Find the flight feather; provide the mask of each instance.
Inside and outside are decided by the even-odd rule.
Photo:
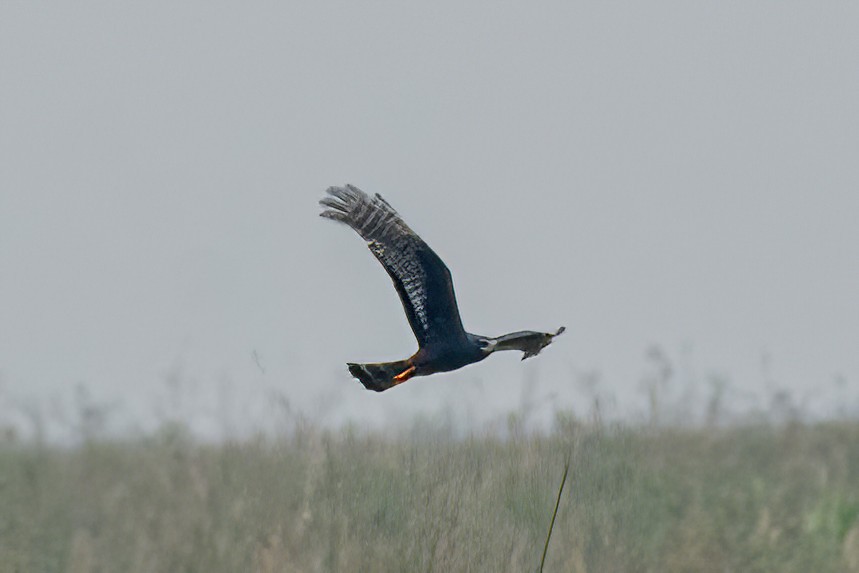
[[[399,295],[411,327],[421,347],[444,341],[459,340],[465,336],[455,298],[450,272],[442,261],[418,235],[412,231],[395,210],[378,194],[370,196],[351,184],[343,187],[332,187],[327,190],[328,196],[319,201],[325,209],[319,215],[351,226],[367,243],[369,248],[389,274]]]

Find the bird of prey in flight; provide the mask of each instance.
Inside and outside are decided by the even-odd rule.
[[[392,279],[418,343],[418,352],[405,360],[383,363],[347,364],[351,374],[369,390],[380,392],[400,384],[413,377],[454,370],[482,360],[495,351],[518,350],[523,352],[522,360],[535,356],[565,330],[563,326],[553,333],[519,331],[497,337],[476,335],[465,331],[459,314],[450,271],[436,254],[415,232],[410,229],[395,210],[378,193],[371,197],[356,187],[348,184],[344,187],[330,187],[320,203],[324,208],[320,216],[347,224],[361,236]]]

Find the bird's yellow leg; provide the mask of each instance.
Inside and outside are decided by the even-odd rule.
[[[400,383],[404,382],[413,376],[416,369],[416,367],[412,365],[410,367],[394,377],[394,385],[400,384]]]

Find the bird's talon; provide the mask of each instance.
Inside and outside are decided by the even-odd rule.
[[[415,365],[410,367],[394,377],[395,384],[401,383],[407,380],[413,376],[416,369]]]

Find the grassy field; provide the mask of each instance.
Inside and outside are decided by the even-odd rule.
[[[487,571],[536,571],[566,457],[570,455],[571,469],[549,549],[545,571],[859,572],[859,423],[765,426],[712,430],[592,428],[561,418],[554,433],[541,436],[518,434],[503,440],[488,435],[454,439],[446,429],[424,424],[393,434],[321,431],[304,425],[289,437],[215,445],[194,444],[180,428],[165,429],[158,436],[131,442],[90,442],[71,450],[10,442],[0,445],[0,571],[138,572]]]

